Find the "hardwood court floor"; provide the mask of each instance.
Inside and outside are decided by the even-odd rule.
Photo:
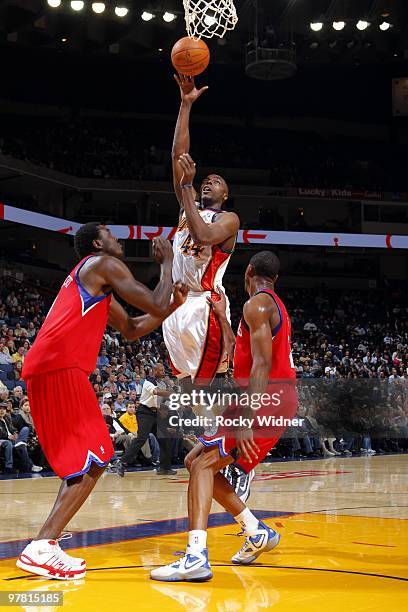
[[[267,610],[307,612],[325,608],[350,612],[371,611],[402,612],[408,609],[408,455],[391,456],[264,464],[259,467],[257,477],[252,486],[250,505],[260,517],[282,534],[281,544],[276,550],[261,556],[258,564],[249,567],[233,566],[229,558],[242,544],[236,524],[214,503],[210,520],[209,547],[214,576],[211,582],[203,584],[168,584],[149,581],[149,568],[174,560],[185,547],[187,525],[186,504],[187,473],[181,469],[176,477],[159,477],[149,472],[127,474],[123,480],[114,475],[106,475],[100,482],[88,502],[69,526],[75,536],[64,545],[87,559],[88,572],[84,581],[64,582],[29,577],[15,567],[14,562],[26,539],[37,531],[52,503],[59,484],[57,478],[44,478],[0,481],[0,494],[2,512],[0,535],[0,590],[64,590],[64,608],[78,611],[133,610],[174,610],[232,612]]]

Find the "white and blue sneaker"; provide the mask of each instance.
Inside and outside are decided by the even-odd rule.
[[[175,562],[165,566],[152,570],[149,577],[154,580],[169,582],[178,582],[182,581],[193,582],[203,582],[211,579],[213,575],[208,558],[208,550],[204,548],[201,552],[193,551],[187,546],[186,555]]]
[[[232,563],[245,565],[250,564],[256,560],[262,553],[270,551],[278,545],[280,541],[280,534],[269,527],[261,521],[259,521],[257,533],[252,536],[247,536],[244,544],[240,550],[232,558]]]

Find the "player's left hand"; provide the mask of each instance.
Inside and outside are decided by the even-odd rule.
[[[188,153],[186,153],[179,156],[179,163],[183,171],[183,175],[180,182],[180,186],[187,185],[192,185],[196,172],[196,165],[191,157]]]
[[[211,308],[214,312],[218,319],[226,318],[226,311],[227,305],[225,293],[219,288],[217,288],[216,292],[219,297],[216,301],[209,297],[207,297],[207,301]]]
[[[254,440],[252,430],[248,429],[238,429],[235,434],[236,441],[236,445],[239,455],[247,461],[251,462],[254,460],[258,459],[258,454],[260,450],[258,446]]]
[[[180,306],[185,303],[188,294],[189,288],[186,284],[181,282],[182,281],[177,281],[173,286],[173,301],[175,305]]]
[[[153,239],[152,250],[152,254],[155,261],[160,264],[167,262],[172,264],[173,258],[173,251],[172,246],[170,241],[162,237],[158,237]]]

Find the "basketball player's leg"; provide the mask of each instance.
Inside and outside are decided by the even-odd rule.
[[[28,391],[35,428],[41,445],[53,470],[63,480],[54,506],[36,538],[24,549],[17,561],[17,566],[26,571],[51,578],[64,579],[75,579],[83,577],[86,571],[85,560],[70,557],[60,548],[58,540],[63,530],[85,501],[114,453],[108,430],[104,421],[94,392],[85,373],[81,370],[74,369],[45,374],[28,380]]]
[[[155,580],[176,582],[177,581],[202,581],[209,580],[212,576],[206,545],[208,517],[210,510],[213,496],[214,478],[218,471],[235,460],[231,455],[221,456],[217,446],[207,448],[197,456],[191,465],[188,493],[188,508],[189,524],[188,543],[186,553],[181,559],[169,565],[151,571],[151,578]]]
[[[87,473],[80,476],[64,480],[61,484],[57,498],[51,511],[43,526],[34,540],[48,539],[57,540],[66,526],[69,522],[82,506],[94,488],[98,480],[105,470],[105,466],[101,467],[93,463]]]
[[[236,494],[232,486],[222,472],[215,473],[213,487],[213,499],[218,503],[228,512],[234,517],[241,513],[246,507],[245,505]],[[202,454],[205,448],[203,442],[198,442],[185,458],[185,468],[191,473],[192,466],[197,458]],[[232,463],[234,461],[230,461],[228,465]]]

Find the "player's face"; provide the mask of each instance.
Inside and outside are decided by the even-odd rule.
[[[99,240],[102,246],[102,252],[113,256],[119,258],[123,257],[123,247],[117,238],[113,235],[108,227],[104,225],[101,225],[99,231]]]
[[[214,174],[211,174],[204,179],[202,183],[200,192],[201,196],[201,203],[204,208],[219,205],[221,206],[228,196],[228,188],[224,179],[218,175]]]

